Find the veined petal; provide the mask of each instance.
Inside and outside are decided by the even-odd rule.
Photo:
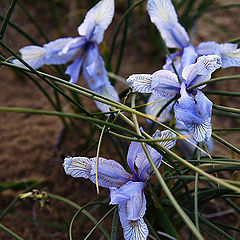
[[[60,52],[59,51],[59,56],[61,56],[69,53],[70,52],[77,51],[84,47],[87,43],[87,41],[85,37],[76,37],[74,38],[70,38],[69,37],[70,41],[66,41],[65,45],[64,43],[63,45]]]
[[[66,157],[64,160],[64,164],[63,164],[65,172],[67,175],[71,175],[72,177],[77,178],[82,177],[86,179],[90,178],[90,173],[92,168],[91,164],[92,160],[88,158],[84,157]]]
[[[196,95],[191,97],[186,91],[184,84],[181,90],[181,97],[175,105],[174,108],[175,116],[178,121],[182,121],[185,125],[189,132],[194,138],[198,142],[207,141],[210,137],[212,132],[211,123],[211,119],[212,103],[202,92],[198,91]],[[194,100],[195,97],[195,102]]]
[[[179,133],[187,138],[191,143],[183,139],[179,139],[178,142],[180,146],[184,151],[183,151],[186,156],[191,157],[192,157],[196,149],[197,142],[189,132],[186,128],[186,127],[183,122],[179,121],[177,121],[176,125],[176,129]],[[207,147],[209,153],[211,154],[213,150],[214,144],[212,138],[208,139],[210,140],[205,141],[205,143]],[[202,157],[203,156],[207,155],[205,153],[201,153]]]
[[[159,112],[162,108],[172,97],[167,96],[161,97],[155,94],[151,94],[148,100],[148,104],[146,107],[146,114],[156,117]],[[162,113],[158,116],[157,120],[161,122],[164,122],[169,120],[170,118],[170,112],[172,108],[173,104],[172,102],[171,104],[169,104],[167,108],[164,109]]]
[[[191,64],[194,64],[198,56],[198,54],[197,54],[193,45],[190,45],[186,47],[183,50],[182,59],[181,57],[182,67],[183,68]]]
[[[152,80],[151,87],[155,94],[159,95],[160,96],[165,96],[174,97],[180,90],[180,84],[178,81],[177,75],[168,70],[161,70],[154,72],[152,75]]]
[[[205,122],[204,121],[203,117],[199,111],[198,106],[194,99],[194,96],[187,93],[185,84],[183,82],[181,89],[180,94],[181,92],[181,96],[178,100],[174,107],[175,118],[179,121],[183,121],[185,125],[186,122],[193,123],[197,123],[201,124]]]
[[[127,215],[128,217],[127,204],[128,203],[124,202],[120,204],[119,205],[119,213],[121,224],[123,229],[124,239],[127,240],[146,240],[149,233],[147,226],[144,221],[142,217],[138,220],[134,221],[128,220]]]
[[[135,163],[138,168],[138,176],[141,181],[146,181],[153,174],[153,170],[146,156],[144,151],[142,149],[142,152],[138,154],[138,156]],[[172,132],[168,130],[161,131],[158,130],[153,134],[152,138],[161,140],[165,139],[176,138],[176,135]],[[149,146],[147,146],[147,147],[152,159],[158,169],[159,165],[160,166],[162,158],[162,155],[157,151],[153,148]],[[176,143],[176,140],[169,140],[165,141],[159,141],[160,144],[165,147],[169,149],[173,147]]]
[[[118,94],[115,89],[111,84],[109,81],[108,83],[106,83],[102,86],[99,87],[95,89],[90,87],[93,91],[102,95],[118,102],[120,101]],[[107,112],[111,110],[109,108],[110,106],[101,102],[97,101],[95,101],[96,104],[98,109],[103,112]]]
[[[83,55],[81,55],[77,57],[72,64],[68,66],[65,72],[66,74],[70,75],[71,79],[70,77],[70,82],[72,83],[76,83],[78,80],[80,71],[83,61]]]
[[[137,196],[141,193],[143,188],[145,187],[145,183],[141,182],[135,182],[129,181],[127,182],[119,188],[111,188],[110,191],[111,191],[110,194],[111,200],[110,204],[120,204],[121,202],[125,202],[131,199],[131,197]]]
[[[132,178],[132,175],[125,171],[125,170],[120,164],[113,160],[108,160],[104,158],[100,157],[99,159],[98,166],[98,180],[99,186],[106,188],[119,187],[126,183],[127,182]],[[96,158],[91,158],[92,163],[91,164],[91,170],[90,174],[91,174],[90,180],[94,183],[96,183]]]
[[[153,92],[152,91],[151,87],[152,79],[152,75],[150,74],[134,74],[130,76],[129,76],[127,80],[127,81],[134,92],[149,93]]]
[[[138,155],[142,150],[142,147],[140,142],[131,142],[131,144],[129,145],[127,157],[127,162],[131,170],[135,177],[136,176],[137,176],[135,169],[134,170],[135,161]]]
[[[36,69],[40,67],[44,64],[45,64],[45,58],[46,52],[44,48],[37,46],[28,46],[21,48],[19,51],[21,54],[22,59],[29,64],[32,68]],[[15,59],[11,62],[14,64],[21,66],[25,66],[19,60]]]
[[[201,56],[202,55],[216,55],[220,56],[219,48],[219,44],[213,41],[209,41],[207,42],[203,42],[199,44],[196,48],[196,52]]]
[[[102,0],[92,8],[89,10],[85,17],[84,22],[80,25],[78,29],[79,35],[84,36],[90,41],[95,41],[96,43],[100,43],[103,39],[104,32],[107,28],[111,22],[114,14],[114,0]]]
[[[237,49],[237,44],[227,43],[223,43],[225,44],[219,44],[219,48],[222,59],[222,68],[235,67],[240,67],[240,49]]]
[[[215,55],[208,55],[206,56],[202,56],[198,58],[196,63],[191,65],[187,66],[183,69],[182,76],[186,81],[187,86],[191,86],[195,84],[200,83],[203,81],[206,81],[210,79],[211,78],[211,74],[217,69],[221,67],[221,60],[219,56]],[[206,85],[202,86],[198,89],[201,89]]]
[[[68,44],[75,39],[70,37],[68,38],[62,38],[55,40],[43,45],[43,46],[46,51],[46,55],[45,64],[49,65],[52,64],[64,64],[68,62],[73,59],[77,52],[80,48],[74,48],[70,50],[64,54],[61,54],[62,51],[67,44]]]
[[[104,85],[109,82],[106,69],[105,70],[105,65],[103,60],[99,53],[98,48],[96,44],[91,44],[88,48],[87,56],[83,64],[83,74],[91,90],[92,89],[96,89],[103,86]]]

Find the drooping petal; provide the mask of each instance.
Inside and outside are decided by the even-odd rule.
[[[45,58],[46,52],[44,48],[43,47],[35,46],[28,46],[21,48],[19,51],[21,54],[22,59],[27,63],[33,68],[36,69],[40,67],[44,64],[45,64]],[[25,66],[19,60],[15,59],[11,62],[14,64],[21,66]]]
[[[76,39],[74,38],[68,37],[70,38],[62,38],[55,40],[43,45],[43,46],[46,51],[46,55],[45,64],[49,65],[52,64],[64,64],[70,61],[75,57],[76,53],[80,50],[81,46],[82,45],[78,45],[80,46],[69,49],[67,52],[64,53],[62,52],[65,47],[70,43]]]
[[[98,178],[99,186],[106,188],[119,187],[126,183],[127,182],[132,179],[132,175],[125,171],[125,170],[120,164],[113,160],[108,160],[104,158],[100,157],[99,159],[98,166]],[[91,164],[91,170],[90,174],[91,174],[90,180],[94,183],[96,183],[96,158],[91,158],[92,163]]]
[[[66,74],[70,75],[70,82],[72,83],[76,83],[78,80],[80,71],[83,61],[83,55],[81,55],[77,57],[72,64],[68,66],[65,72]]]
[[[222,59],[222,68],[235,67],[240,67],[240,49],[237,49],[238,44],[227,43],[223,43],[225,44],[219,44],[219,48]]]
[[[74,51],[78,51],[82,49],[80,48],[83,48],[87,43],[87,41],[85,37],[76,37],[74,38],[70,38],[70,41],[66,42],[62,48],[62,49],[59,53],[60,57],[62,55],[69,54],[67,53]]]
[[[137,176],[137,174],[134,168],[136,157],[137,159],[138,154],[142,151],[142,147],[140,142],[131,142],[131,144],[129,145],[127,157],[127,162],[131,170],[135,177]]]
[[[202,92],[198,91],[195,96],[190,96],[186,91],[186,87],[182,83],[181,93],[181,97],[175,105],[174,108],[175,116],[178,121],[182,121],[185,125],[189,132],[194,138],[197,142],[208,141],[212,133],[211,122],[212,103]]]
[[[148,104],[146,107],[146,114],[156,117],[162,108],[172,97],[167,96],[161,97],[155,94],[151,94],[148,100]],[[157,118],[158,121],[163,122],[168,121],[170,118],[171,114],[170,114],[173,104],[174,103],[172,103],[167,106]]]
[[[213,41],[209,41],[207,42],[203,42],[199,44],[196,48],[196,51],[200,56],[205,55],[216,55],[220,56],[219,48],[219,44]]]
[[[126,240],[146,240],[149,233],[147,226],[142,217],[138,220],[134,221],[128,220],[128,218],[127,203],[125,202],[121,203],[118,205],[120,219],[123,230],[124,238]]]
[[[152,89],[151,90],[152,76],[151,74],[134,74],[130,76],[129,76],[127,80],[127,81],[132,89],[133,89],[133,92],[150,93],[151,93]]]
[[[86,15],[83,23],[79,26],[78,31],[80,36],[86,36],[89,42],[90,41],[94,41],[99,44],[103,39],[104,32],[107,28],[111,22],[114,14],[114,0],[102,0],[92,8],[90,9]]]
[[[147,9],[150,16],[151,21],[154,23],[160,32],[168,47],[173,48],[182,48],[187,46],[189,42],[189,38],[187,33],[183,27],[178,23],[178,19],[173,5],[171,1],[169,0],[148,0]]]
[[[180,146],[183,150],[183,153],[188,157],[192,157],[194,153],[196,150],[197,141],[194,140],[192,135],[190,135],[190,134],[183,122],[179,121],[177,121],[176,125],[176,129],[179,133],[187,138],[191,143],[183,139],[179,139],[178,142]],[[205,141],[205,143],[209,153],[211,154],[213,150],[214,145],[213,140],[211,137],[209,140]],[[203,156],[207,155],[203,152],[201,152],[201,155]]]
[[[154,72],[152,75],[152,82],[151,84],[152,92],[160,96],[165,96],[174,97],[180,90],[180,84],[178,81],[177,75],[168,70],[161,70]]]
[[[186,47],[183,50],[182,58],[181,59],[181,63],[182,69],[186,66],[191,65],[189,64],[194,64],[198,56],[198,54],[197,54],[193,45],[190,45]]]
[[[66,157],[64,160],[64,165],[63,163],[64,169],[67,175],[71,175],[72,177],[77,178],[82,177],[86,179],[90,178],[90,174],[92,167],[91,165],[92,161],[91,159],[84,157]]]
[[[146,156],[144,151],[142,150],[138,155],[138,156],[135,163],[138,168],[138,176],[141,181],[145,181],[149,178],[150,178],[153,173],[153,170]],[[161,131],[157,130],[153,135],[152,138],[162,140],[166,139],[170,139],[166,141],[159,141],[160,144],[165,147],[169,149],[173,147],[176,143],[176,139],[171,140],[172,138],[176,138],[176,135],[172,132],[168,130]],[[157,168],[161,165],[162,155],[157,151],[153,148],[149,146],[147,146],[147,148],[153,161]]]
[[[97,88],[92,88],[90,87],[93,91],[102,95],[118,102],[120,101],[118,94],[115,89],[111,84],[110,82],[106,83],[104,85]],[[95,101],[96,104],[98,109],[103,112],[107,112],[111,110],[109,108],[110,106],[101,102],[97,101]]]
[[[187,87],[209,80],[211,78],[211,74],[217,69],[221,67],[221,60],[219,56],[215,55],[209,55],[205,56],[202,56],[198,58],[196,63],[191,65],[187,66],[183,69],[182,76],[186,81]],[[199,89],[201,89],[206,85],[202,85],[204,86],[199,87]]]
[[[110,194],[111,200],[110,204],[118,204],[122,202],[125,202],[131,199],[131,197],[136,196],[138,196],[140,192],[141,193],[143,188],[145,187],[145,183],[141,182],[135,182],[129,181],[127,182],[119,188],[111,188],[110,191],[111,191]]]
[[[85,60],[83,64],[83,74],[91,90],[92,89],[96,89],[104,85],[109,82],[106,69],[105,70],[105,65],[103,60],[99,53],[98,48],[96,44],[91,44],[88,48],[87,55]]]

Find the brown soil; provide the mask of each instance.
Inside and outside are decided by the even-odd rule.
[[[84,147],[86,134],[89,129],[89,123],[77,121],[82,130],[76,134],[76,130],[64,135],[63,142],[59,150],[55,147],[62,130],[62,124],[59,118],[55,117],[13,113],[6,113],[0,112],[0,161],[1,169],[0,182],[10,182],[27,181],[32,179],[41,180],[47,180],[46,184],[41,184],[37,189],[57,194],[73,201],[82,206],[91,201],[100,201],[108,196],[108,190],[101,189],[100,197],[96,195],[95,186],[90,182],[83,179],[77,180],[65,175],[61,165],[65,155],[78,156],[85,151]],[[68,234],[57,229],[24,219],[20,217],[41,219],[67,228],[76,210],[58,201],[51,199],[49,204],[44,209],[40,209],[39,202],[27,199],[23,201],[19,201],[1,223],[16,233],[24,239],[47,240],[52,239],[56,240],[68,239]],[[53,110],[38,88],[28,79],[6,67],[1,67],[0,96],[0,106],[19,107]],[[22,1],[37,21],[45,30],[49,39],[52,40],[64,36],[77,36],[77,25],[75,7],[75,1],[66,1],[63,8],[60,3],[57,11],[62,27],[61,35],[57,30],[46,1],[37,1],[33,4],[30,0]],[[138,31],[140,48],[134,47],[130,38],[128,43],[120,73],[121,76],[126,77],[133,73],[152,73],[163,65],[155,55],[156,48],[150,46],[146,31]],[[225,10],[217,12],[214,19],[224,27],[227,26],[236,38],[240,24],[238,14],[231,14],[237,12]],[[204,40],[214,40],[220,42],[227,40],[226,36],[202,20],[200,20],[196,36],[197,42]],[[44,40],[18,6],[17,6],[11,20],[22,27],[29,34],[43,44]],[[16,51],[29,43],[25,38],[8,26],[4,41]],[[213,124],[215,128],[239,127],[239,120],[222,117],[213,117]],[[8,190],[0,193],[0,210],[5,209],[8,205],[21,191]],[[214,97],[211,94],[210,98],[217,104],[239,108],[239,98]],[[238,91],[238,81],[230,81],[217,83],[208,87],[208,89],[218,88],[220,90]],[[118,159],[109,139],[105,138],[101,153],[102,157]],[[81,225],[81,228],[75,227],[76,239],[82,239],[89,231],[94,226],[85,219],[85,224]],[[118,17],[115,17],[115,24],[111,25],[105,36],[107,46],[109,46]],[[226,155],[226,148],[217,142],[214,151],[216,155]],[[239,147],[239,134],[223,137]],[[9,5],[9,1],[0,1],[0,13],[4,16]],[[219,75],[239,74],[240,70],[235,68],[220,71]],[[96,111],[93,101],[82,98],[91,111]],[[110,207],[104,207],[94,215],[99,219]],[[0,240],[12,239],[6,232],[0,231]],[[69,112],[72,108],[61,98],[64,111]],[[145,29],[147,17],[136,27]],[[111,216],[104,226],[110,230],[111,222]],[[90,239],[101,239],[102,234],[99,232]],[[44,84],[44,88],[53,96],[51,88]],[[92,157],[97,153],[94,149],[87,154]],[[120,15],[124,9],[124,5],[118,9]],[[78,83],[86,85],[82,77]],[[122,85],[117,83],[118,89],[123,89]],[[98,134],[93,138],[97,139]],[[120,39],[118,39],[118,48]],[[46,72],[50,70],[45,68]],[[70,13],[68,18],[69,9]]]

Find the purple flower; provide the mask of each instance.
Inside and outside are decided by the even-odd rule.
[[[65,73],[71,76],[70,82],[75,83],[78,81],[80,71],[82,66],[83,70],[83,74],[91,90],[117,101],[119,101],[118,95],[115,89],[111,85],[107,75],[104,62],[98,50],[98,44],[102,42],[104,33],[111,22],[114,14],[114,0],[101,0],[98,4],[88,11],[82,24],[78,28],[79,37],[71,38],[62,38],[55,40],[43,45],[43,47],[35,46],[27,46],[19,50],[23,60],[36,69],[45,64],[47,65],[56,64],[64,64],[74,59],[73,63],[68,66]],[[95,102],[101,111],[109,111],[109,106],[99,102]],[[13,63],[19,65],[24,66],[17,60],[13,60]]]
[[[181,95],[174,107],[175,118],[179,121],[182,121],[189,132],[197,142],[207,141],[210,137],[212,132],[211,123],[212,102],[200,91],[198,89],[187,93],[187,88],[194,85],[210,79],[212,72],[219,68],[221,65],[221,59],[216,55],[210,55],[206,56],[202,56],[198,58],[196,63],[185,67],[182,72],[182,83],[179,82],[176,74],[168,70],[161,70],[157,71],[152,74],[132,74],[127,80],[134,92],[151,93],[146,110],[146,113],[152,115],[156,116],[159,111],[162,107],[165,104],[177,94]],[[173,103],[166,108],[160,116],[160,120],[169,117],[169,113],[173,106]],[[205,85],[198,88],[202,89]],[[153,99],[156,101],[152,103]]]
[[[120,164],[113,160],[109,160],[100,157],[98,164],[98,180],[99,186],[110,189],[110,196],[111,200],[110,204],[117,204],[125,240],[139,239],[140,240],[146,240],[148,235],[148,229],[146,224],[143,219],[146,209],[146,199],[143,190],[147,181],[153,173],[153,170],[145,154],[140,142],[132,142],[129,147],[127,157],[127,161],[132,173],[128,173]],[[91,180],[95,185],[96,181],[96,158],[76,157],[66,157],[63,165],[66,173],[76,178],[81,177]],[[162,131],[157,130],[154,134],[152,138],[161,140],[168,138],[168,139],[175,138],[175,134],[168,130]],[[156,166],[159,167],[163,156],[153,148],[149,146],[147,146],[149,152]],[[176,140],[169,140],[165,141],[159,141],[160,144],[169,149],[175,145]]]
[[[206,55],[218,55],[222,62],[221,68],[234,67],[240,67],[240,49],[237,49],[237,44],[228,43],[220,44],[212,41],[208,42],[202,42],[196,48],[191,44],[189,37],[185,29],[179,24],[176,12],[172,3],[171,0],[148,0],[147,9],[150,16],[151,21],[155,24],[166,44],[170,48],[176,48],[180,49],[180,52],[172,54],[171,53],[171,57],[167,56],[167,61],[163,68],[169,70],[173,71],[172,64],[173,61],[180,76],[184,67],[194,63],[199,56]]]

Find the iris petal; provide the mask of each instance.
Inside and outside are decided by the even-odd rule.
[[[91,165],[92,160],[88,158],[84,157],[66,157],[64,160],[64,165],[63,163],[64,169],[67,175],[71,175],[72,177],[77,178],[82,177],[86,179],[90,178],[90,172],[92,168]]]
[[[138,220],[134,221],[128,220],[128,214],[127,207],[127,203],[123,202],[124,203],[119,204],[119,213],[121,224],[123,229],[124,239],[127,240],[146,240],[149,233],[147,226],[142,217]]]
[[[132,175],[125,171],[125,170],[120,164],[113,160],[108,160],[104,158],[100,157],[99,159],[98,166],[98,180],[99,186],[106,188],[116,187],[120,187],[121,186],[127,182],[132,178]],[[91,174],[90,180],[94,183],[96,183],[96,158],[91,158],[92,163],[91,164],[91,170],[90,174]]]
[[[90,41],[93,41],[99,44],[103,39],[104,32],[107,28],[111,22],[114,14],[114,0],[102,0],[92,8],[89,10],[85,17],[84,22],[80,25],[78,29],[79,35],[84,36]]]
[[[130,85],[134,92],[149,93],[151,93],[152,89],[151,88],[152,78],[151,74],[134,74],[130,76],[129,76],[127,80],[127,81]]]
[[[240,49],[237,49],[237,44],[227,43],[223,43],[225,44],[219,44],[219,48],[222,59],[222,68],[235,67],[240,67]]]
[[[22,59],[27,63],[33,68],[36,69],[40,67],[44,64],[45,64],[45,59],[46,51],[44,48],[37,46],[28,46],[21,48],[19,51],[21,54]],[[21,66],[25,66],[19,60],[15,59],[11,62],[14,64]]]
[[[147,9],[150,16],[151,21],[156,25],[166,43],[167,46],[173,48],[182,48],[187,46],[189,42],[189,38],[187,33],[183,27],[178,23],[178,20],[176,12],[172,3],[170,0],[149,0],[147,5]]]

